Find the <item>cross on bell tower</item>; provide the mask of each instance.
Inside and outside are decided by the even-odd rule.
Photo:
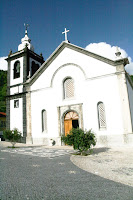
[[[65,41],[68,42],[67,37],[67,33],[70,31],[65,28],[65,31],[61,33],[64,34],[65,34]]]
[[[25,33],[27,36],[27,30],[29,26],[29,24],[25,24],[24,22],[25,29]]]

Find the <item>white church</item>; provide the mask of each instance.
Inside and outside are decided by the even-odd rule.
[[[61,136],[68,134],[72,127],[76,128],[78,127],[87,130],[92,129],[96,135],[98,144],[105,146],[116,144],[116,145],[133,143],[133,84],[128,74],[125,70],[125,67],[129,62],[127,58],[121,58],[119,50],[116,53],[116,60],[111,60],[107,58],[88,51],[83,48],[79,47],[68,42],[67,37],[67,31],[65,28],[65,39],[50,56],[45,62],[42,55],[36,54],[27,33],[27,29],[26,27],[24,39],[22,38],[21,43],[18,47],[18,51],[14,53],[10,52],[7,59],[8,64],[7,85],[7,129],[12,129],[16,128],[23,134],[22,142],[29,144],[36,144],[51,145],[52,141],[54,141],[56,145],[61,145]]]

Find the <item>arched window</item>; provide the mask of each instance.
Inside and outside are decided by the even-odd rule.
[[[42,110],[42,114],[41,112],[42,116],[42,132],[46,131],[47,129],[47,121],[46,110]]]
[[[16,61],[14,65],[14,70],[13,68],[14,72],[14,79],[21,77],[20,76],[20,62],[18,61]]]
[[[32,71],[31,70],[31,75],[32,77],[39,68],[39,64],[36,64],[33,60],[32,62],[32,67],[31,65]]]
[[[66,78],[63,83],[63,89],[64,91],[63,90],[64,95],[64,99],[74,97],[74,83],[73,79],[69,77],[70,78]]]
[[[99,129],[101,130],[106,129],[106,123],[105,110],[104,103],[102,102],[98,102],[97,107],[98,113],[98,117]]]

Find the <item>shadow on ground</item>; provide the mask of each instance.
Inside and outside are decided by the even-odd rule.
[[[87,156],[92,155],[96,155],[100,153],[107,152],[111,149],[106,147],[105,147],[102,147],[98,148],[90,149],[84,152],[83,151],[81,155],[81,153],[78,149],[77,151],[75,150],[76,151],[70,154],[74,155],[78,155]]]
[[[98,148],[94,148],[91,154],[94,154],[95,155],[100,153],[107,152],[111,149],[106,147],[105,147],[102,147]]]

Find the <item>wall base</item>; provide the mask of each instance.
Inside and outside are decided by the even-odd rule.
[[[129,134],[117,135],[112,135],[108,136],[106,135],[96,136],[97,140],[96,146],[99,147],[104,147],[121,146],[125,145],[129,146],[133,146],[133,133]],[[38,138],[26,137],[26,144],[45,145],[43,146],[61,146],[64,144],[62,143],[61,142],[61,137],[49,138]]]
[[[33,144],[33,142],[32,137],[26,137],[26,144]]]
[[[57,138],[32,138],[33,144],[37,144],[35,145],[39,144],[37,145],[51,146],[61,146],[61,138],[59,137],[55,137]]]
[[[97,138],[97,146],[109,147],[113,146],[117,146],[128,145],[133,146],[133,133],[129,133],[131,134],[114,135],[106,136],[108,135],[96,136]]]

